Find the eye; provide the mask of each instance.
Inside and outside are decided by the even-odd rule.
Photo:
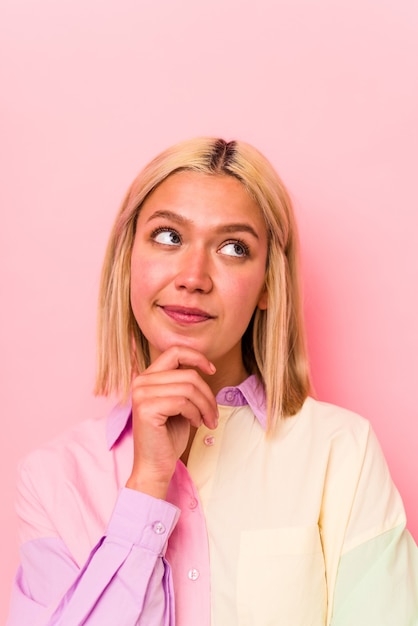
[[[151,237],[155,242],[160,244],[172,246],[177,246],[181,245],[181,237],[177,231],[169,227],[160,227],[152,232]]]
[[[235,240],[234,241],[230,241],[223,244],[219,250],[220,253],[228,256],[239,257],[247,257],[249,254],[249,248],[244,242]]]

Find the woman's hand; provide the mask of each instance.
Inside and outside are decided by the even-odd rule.
[[[136,489],[153,496],[164,499],[177,461],[185,450],[188,443],[191,427],[197,428],[203,423],[209,428],[216,428],[218,417],[216,401],[211,389],[198,373],[196,369],[207,375],[215,373],[215,368],[204,355],[192,349],[184,347],[171,347],[157,358],[146,371],[134,378],[132,389],[132,418],[133,424],[134,458],[132,473],[126,484],[128,488]]]

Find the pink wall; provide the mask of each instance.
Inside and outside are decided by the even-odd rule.
[[[2,215],[0,233],[2,298],[0,340],[3,422],[1,461],[1,547],[2,562],[0,620],[3,624],[11,578],[17,562],[14,528],[13,498],[16,461],[33,447],[88,415],[99,415],[107,406],[91,397],[94,368],[95,307],[99,269],[110,224],[127,185],[140,167],[155,153],[172,142],[201,133],[243,138],[255,144],[271,158],[292,191],[299,217],[303,247],[307,313],[313,370],[319,396],[359,411],[373,422],[403,497],[413,533],[418,539],[417,470],[418,421],[415,400],[418,366],[418,271],[417,110],[418,6],[414,0],[260,0],[256,3],[239,0],[101,1],[4,0],[0,17],[3,54],[7,61],[1,69],[2,99]]]

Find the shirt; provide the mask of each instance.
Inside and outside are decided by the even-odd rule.
[[[282,421],[273,436],[266,438],[265,396],[254,375],[235,388],[224,388],[217,397],[221,419],[215,432],[201,425],[192,444],[187,467],[179,460],[165,502],[123,487],[131,471],[133,454],[130,407],[117,406],[107,420],[86,420],[57,440],[32,453],[21,465],[17,505],[22,562],[16,577],[8,626],[116,626],[236,626],[416,626],[418,622],[418,550],[405,527],[405,514],[379,446],[368,422],[348,411],[308,398],[299,413]]]

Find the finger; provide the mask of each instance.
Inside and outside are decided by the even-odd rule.
[[[140,421],[143,423],[152,424],[157,428],[166,425],[170,418],[180,416],[189,421],[192,426],[199,428],[203,421],[203,417],[200,408],[192,401],[185,396],[169,395],[162,398],[153,398],[141,407],[141,412]]]
[[[163,353],[147,368],[146,372],[152,373],[154,372],[188,367],[197,368],[204,373],[210,375],[216,373],[216,367],[201,353],[191,348],[180,346],[172,346]]]
[[[132,386],[133,391],[137,388],[141,388],[151,386],[162,386],[173,383],[179,383],[177,384],[188,383],[194,386],[215,402],[214,394],[208,384],[199,374],[195,369],[178,369],[176,370],[166,370],[155,372],[150,372],[147,370],[133,381]]]
[[[138,407],[141,412],[145,406],[150,406],[150,400],[157,403],[163,401],[168,397],[181,399],[184,398],[191,402],[199,412],[201,420],[210,428],[216,428],[218,419],[218,410],[215,397],[206,383],[193,371],[187,372],[178,372],[174,371],[147,377],[147,380],[139,380],[133,388],[132,395],[133,405]],[[177,403],[171,408],[165,409],[167,417],[175,415],[179,413]],[[194,377],[196,380],[187,380]],[[200,384],[195,384],[197,379]],[[152,381],[156,381],[154,385]]]
[[[167,370],[151,373],[147,370],[133,381],[132,388],[133,397],[138,393],[138,403],[151,395],[160,396],[165,394],[169,385],[187,385],[187,387],[182,387],[179,393],[183,393],[193,401],[194,397],[197,401],[200,396],[195,394],[202,394],[206,399],[209,404],[209,411],[205,411],[204,422],[213,427],[214,420],[218,418],[218,408],[215,396],[207,383],[199,374],[196,370],[188,369],[183,369],[179,370]]]

